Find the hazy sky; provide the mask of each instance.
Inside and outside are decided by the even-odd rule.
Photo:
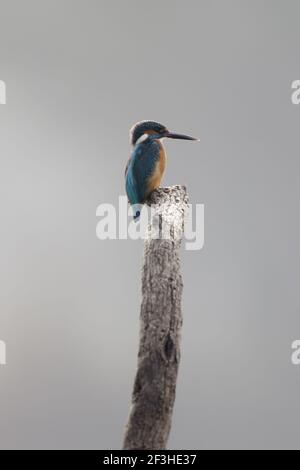
[[[300,6],[299,1],[257,0],[163,0],[108,0],[0,0],[0,79],[7,83],[7,105],[0,105],[1,210],[0,281],[0,337],[7,345],[7,365],[0,368],[0,448],[120,448],[129,409],[138,343],[142,241],[99,241],[96,236],[96,208],[101,202],[116,203],[124,190],[124,169],[129,153],[128,130],[137,120],[154,118],[175,131],[202,137],[199,144],[176,141],[167,142],[168,164],[164,185],[186,184],[191,202],[205,204],[205,248],[200,251],[182,251],[184,284],[182,356],[170,448],[210,449],[221,448],[299,448],[299,403],[300,369],[291,364],[291,342],[300,337],[299,260],[300,223],[299,218],[300,183],[299,136],[300,107],[291,103],[291,82],[299,78]]]

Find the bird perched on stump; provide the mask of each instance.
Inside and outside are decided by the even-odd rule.
[[[131,156],[127,164],[125,172],[126,190],[129,202],[134,208],[134,219],[137,220],[140,215],[141,206],[155,189],[159,187],[166,168],[166,153],[162,141],[163,138],[179,139],[185,140],[198,141],[199,139],[191,137],[187,135],[170,132],[164,125],[154,121],[141,121],[134,125],[130,131],[130,136],[132,148]]]

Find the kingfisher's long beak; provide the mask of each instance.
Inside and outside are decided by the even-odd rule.
[[[173,139],[188,140],[195,141],[199,141],[200,139],[192,137],[187,135],[174,133],[170,132],[166,132],[164,135],[164,137]]]

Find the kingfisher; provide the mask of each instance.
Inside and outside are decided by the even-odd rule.
[[[126,167],[125,173],[126,191],[129,202],[134,208],[134,219],[139,220],[141,207],[146,201],[152,192],[159,187],[165,171],[166,165],[166,154],[165,149],[162,143],[162,139],[166,138],[196,141],[200,140],[187,135],[170,132],[167,127],[155,121],[146,120],[137,123],[130,129],[130,139],[132,147],[132,151]]]

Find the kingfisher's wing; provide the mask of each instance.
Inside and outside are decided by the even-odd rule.
[[[139,197],[139,203],[143,203],[149,195],[149,181],[155,170],[157,163],[159,159],[159,148],[157,144],[153,143],[142,143],[137,146],[133,153],[129,167],[132,173],[132,178],[134,182],[135,187]]]
[[[132,162],[133,164],[132,158],[130,158],[127,163],[125,171],[125,180],[126,190],[127,196],[129,201],[132,205],[140,203],[141,197],[139,193],[137,183],[134,176],[133,167]]]

